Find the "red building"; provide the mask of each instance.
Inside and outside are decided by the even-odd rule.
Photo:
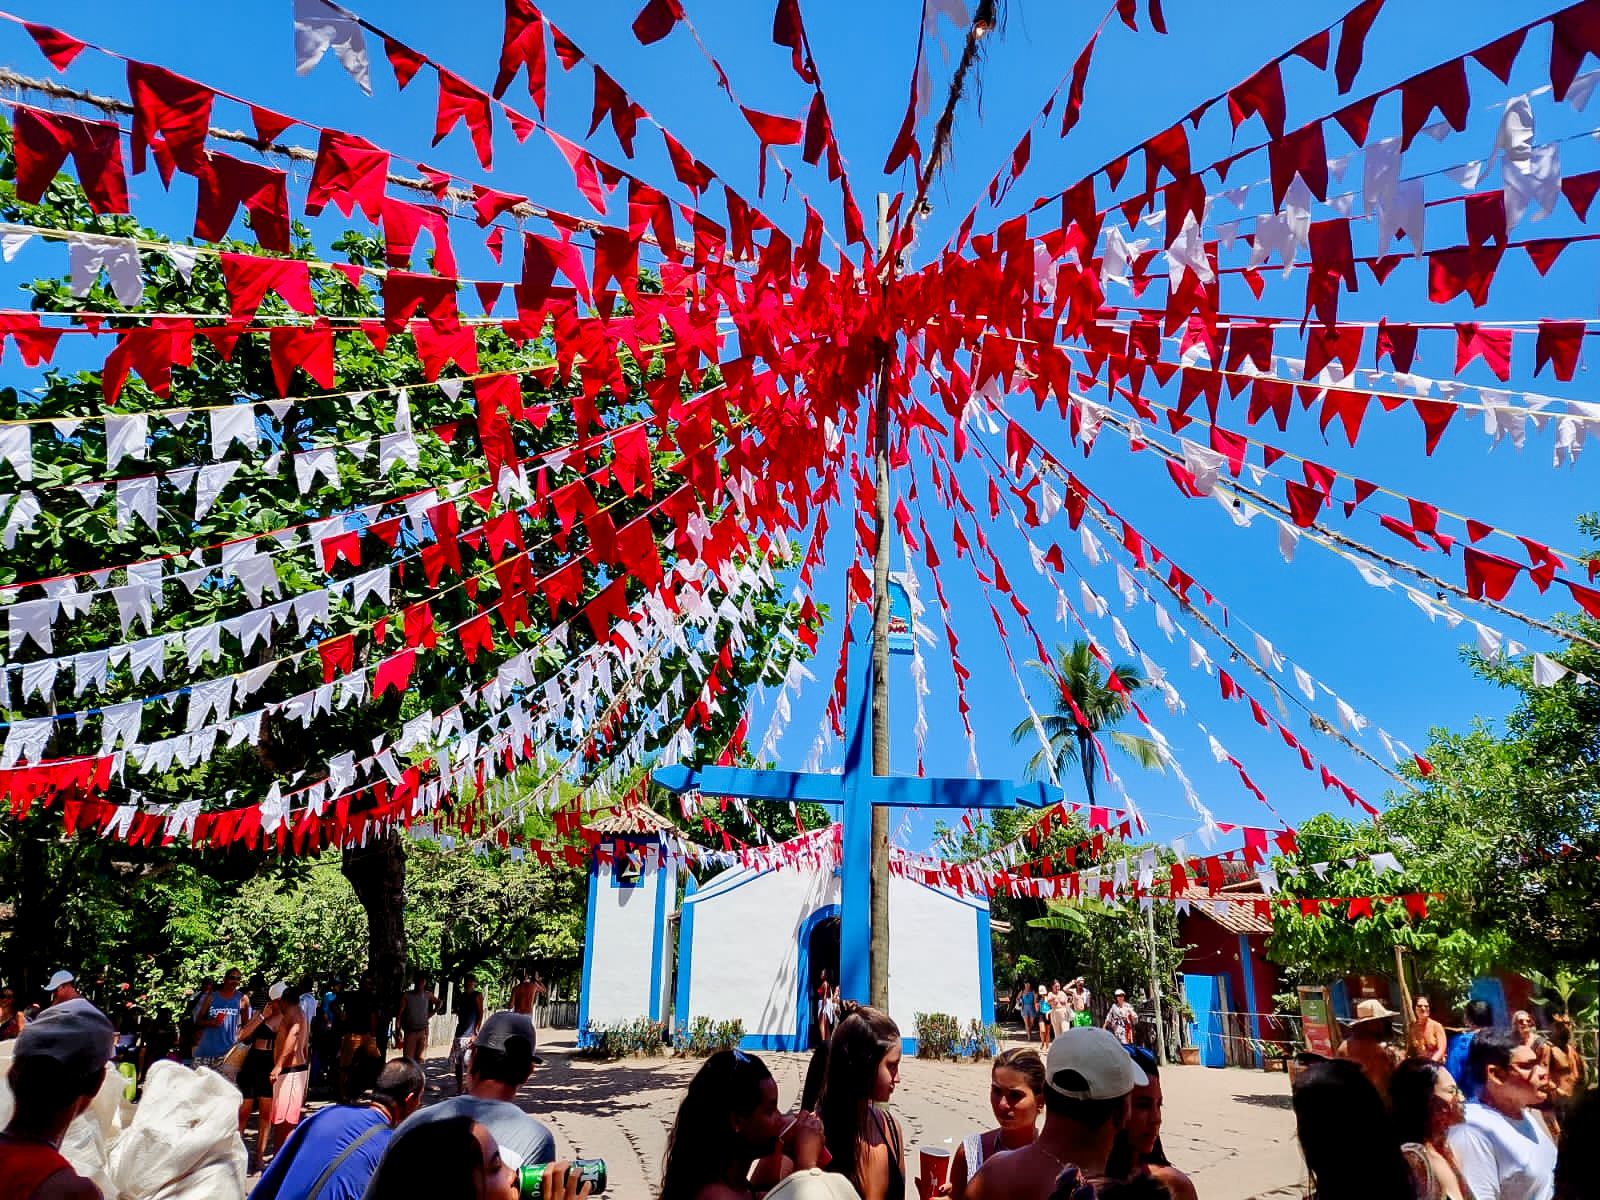
[[[1178,899],[1188,902],[1188,912],[1179,911],[1179,941],[1186,948],[1182,964],[1184,997],[1190,1010],[1188,1032],[1190,1044],[1199,1047],[1201,1063],[1210,1066],[1241,1065],[1261,1066],[1266,1043],[1288,1044],[1292,1035],[1286,1023],[1272,1017],[1274,993],[1281,989],[1278,969],[1266,959],[1265,942],[1272,929],[1266,895],[1253,875],[1225,886],[1219,893],[1192,887]]]

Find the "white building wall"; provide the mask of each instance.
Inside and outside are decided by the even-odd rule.
[[[840,880],[830,871],[783,869],[763,873],[738,868],[713,879],[684,906],[692,911],[692,947],[686,964],[691,976],[687,1012],[675,1014],[679,1022],[703,1016],[718,1020],[740,1019],[749,1038],[769,1038],[796,1034],[801,930],[818,909],[840,903]],[[916,1012],[945,1012],[965,1023],[976,1018],[993,1019],[984,1012],[983,962],[979,938],[988,936],[988,910],[897,876],[890,879],[890,1013],[907,1037],[914,1035]]]
[[[657,850],[652,849],[646,854],[643,878],[636,888],[613,887],[611,863],[601,862],[592,880],[594,917],[588,949],[590,957],[586,1017],[589,1023],[604,1024],[650,1016],[652,1005],[652,964],[657,937],[665,938],[665,929],[658,930],[657,914],[670,911],[673,895],[658,904],[658,894],[663,887],[675,887],[673,871],[662,872]],[[667,964],[663,956],[663,974]]]
[[[718,1020],[742,1020],[747,1037],[793,1035],[796,1031],[799,978],[799,932],[806,919],[819,908],[840,903],[840,881],[831,871],[787,869],[758,873],[742,869],[715,878],[685,906],[694,910],[688,1012],[678,1015],[679,1020],[703,1016]]]
[[[982,970],[978,944],[979,912],[973,905],[900,876],[890,876],[889,1012],[906,1037],[914,1034],[916,1012],[943,1013],[956,1017],[963,1025],[975,1018],[994,1019],[983,1013]],[[982,910],[984,937],[988,936],[987,910]]]

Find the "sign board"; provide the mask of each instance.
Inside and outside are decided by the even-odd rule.
[[[1297,990],[1299,996],[1304,1040],[1308,1051],[1323,1057],[1332,1057],[1339,1042],[1337,1025],[1333,1014],[1329,989],[1323,986],[1300,986]]]
[[[899,573],[892,573],[889,582],[890,615],[888,640],[890,653],[912,655],[914,630],[910,597]]]

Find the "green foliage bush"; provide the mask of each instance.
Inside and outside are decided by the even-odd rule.
[[[958,1060],[965,1058],[977,1060],[990,1058],[998,1052],[1003,1032],[1000,1026],[975,1018],[963,1025],[958,1018],[945,1013],[919,1013],[914,1016],[915,1031],[918,1042],[917,1058]]]
[[[1000,1024],[974,1019],[968,1023],[963,1034],[962,1053],[976,1060],[993,1058],[999,1051],[1004,1032]]]
[[[580,1031],[579,1042],[580,1053],[583,1057],[604,1060],[613,1060],[634,1056],[652,1056],[660,1053],[664,1042],[664,1034],[661,1024],[646,1017],[637,1017],[629,1020],[611,1023],[589,1023]]]
[[[917,1012],[914,1017],[915,1034],[918,1040],[917,1057],[932,1059],[958,1059],[963,1030],[958,1019],[948,1014]]]
[[[744,1035],[744,1027],[741,1020],[718,1021],[710,1017],[702,1016],[694,1018],[685,1029],[681,1029],[676,1039],[676,1049],[678,1053],[691,1057],[704,1058],[721,1050],[737,1048]]]

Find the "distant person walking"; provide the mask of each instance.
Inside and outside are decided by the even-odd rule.
[[[1023,981],[1014,1001],[1014,1006],[1019,1013],[1024,1029],[1024,1040],[1030,1042],[1034,1039],[1034,1028],[1038,1013],[1038,1002],[1031,981]]]
[[[1041,1047],[1047,1051],[1052,1041],[1051,1002],[1051,995],[1046,985],[1041,982],[1037,989],[1039,1015],[1038,1020],[1038,1030]]]
[[[1057,979],[1052,985],[1050,996],[1050,1017],[1052,1041],[1075,1024],[1076,1009],[1073,996]]]
[[[1138,1018],[1137,1011],[1127,1000],[1125,991],[1119,987],[1114,993],[1114,1002],[1108,1010],[1103,1027],[1110,1032],[1125,1046],[1133,1044]]]
[[[457,1019],[450,1056],[454,1069],[458,1096],[462,1092],[467,1055],[483,1023],[484,1013],[484,1000],[475,975],[468,974],[464,988],[454,999],[453,1012]]]
[[[242,1026],[249,1021],[251,1012],[249,1000],[241,990],[242,974],[237,968],[226,971],[221,987],[203,993],[194,1013],[194,1020],[199,1036],[195,1049],[194,1062],[197,1067],[221,1068],[224,1059],[236,1043]]]
[[[280,1146],[300,1121],[309,1085],[309,1026],[296,998],[290,994],[288,983],[280,981],[269,990],[269,998],[280,1005],[280,1019],[271,1074],[272,1084],[271,1128],[273,1141]]]
[[[1464,1010],[1467,1028],[1452,1040],[1447,1053],[1446,1068],[1462,1090],[1464,1100],[1471,1102],[1475,1095],[1475,1087],[1472,1082],[1467,1068],[1469,1052],[1475,1033],[1493,1026],[1493,1010],[1489,1003],[1480,999],[1473,999],[1466,1004]]]
[[[402,1057],[418,1063],[422,1061],[427,1047],[429,1026],[432,1016],[440,1010],[439,1000],[429,988],[426,973],[418,972],[414,977],[412,988],[403,994],[396,1018],[400,1026]]]
[[[547,992],[542,980],[536,976],[530,976],[528,969],[524,968],[519,973],[518,981],[512,990],[509,999],[509,1010],[532,1017],[537,1000]]]
[[[252,1152],[251,1161],[260,1164],[265,1161],[270,1137],[273,1082],[272,1073],[276,1058],[277,1034],[282,1022],[282,1003],[269,995],[268,1003],[239,1028],[238,1042],[248,1047],[237,1072],[235,1083],[242,1097],[238,1113],[238,1133],[245,1140],[250,1117],[255,1115],[258,1127],[254,1146],[246,1139],[246,1150]]]
[[[339,1040],[337,1092],[342,1100],[362,1092],[376,1073],[373,1062],[381,1064],[382,1056],[377,1037],[379,1017],[376,998],[373,992],[371,975],[363,972],[356,987],[344,990],[337,1001]]]

